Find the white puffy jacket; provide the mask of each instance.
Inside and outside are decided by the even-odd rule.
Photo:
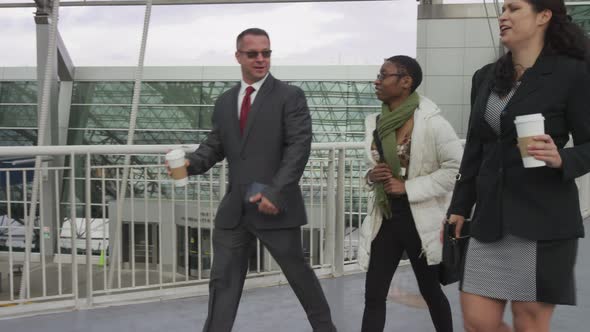
[[[421,95],[419,105],[414,114],[414,126],[411,139],[410,164],[407,172],[408,178],[405,184],[411,210],[422,244],[423,252],[426,256],[428,265],[435,265],[441,262],[442,245],[439,239],[439,232],[446,214],[463,153],[463,149],[460,141],[450,123],[442,117],[441,112],[437,105]],[[369,215],[365,219],[361,227],[358,255],[359,265],[366,270],[369,263],[371,243],[378,233],[382,222],[382,214],[374,204],[374,197],[371,185],[367,185],[370,191],[368,206]],[[371,153],[371,146],[378,113],[368,116],[365,120],[365,157],[368,163],[368,167],[372,168],[376,163]]]

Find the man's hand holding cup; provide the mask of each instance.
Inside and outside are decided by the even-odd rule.
[[[174,179],[175,185],[177,187],[185,186],[188,182],[187,168],[190,164],[188,160],[185,159],[185,152],[180,149],[176,149],[168,152],[165,158],[166,159],[165,163],[167,170],[168,174]]]

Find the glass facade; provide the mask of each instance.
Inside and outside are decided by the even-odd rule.
[[[235,85],[238,81],[152,82],[143,82],[134,138],[134,144],[196,144],[202,141],[211,127],[211,118],[215,100],[223,93]],[[295,85],[304,90],[312,116],[314,142],[347,142],[362,141],[364,134],[364,119],[366,115],[379,109],[379,102],[374,96],[372,81],[290,81],[289,84]],[[130,119],[133,90],[133,82],[123,81],[104,81],[100,82],[75,82],[73,89],[68,138],[68,145],[126,144]],[[158,195],[165,197],[184,195],[184,190],[166,186],[149,185],[147,191],[143,180],[154,181],[160,176],[165,179],[168,175],[153,169],[139,169],[131,173],[134,197],[141,198],[145,195],[154,198]],[[219,199],[219,188],[189,186],[188,199],[196,199],[198,192],[201,199]],[[124,156],[93,156],[92,165],[121,165],[124,161]],[[309,181],[326,181],[325,168],[309,166],[304,177]],[[130,160],[133,165],[162,164],[161,157],[147,156],[135,156]],[[105,169],[107,179],[115,179],[122,169]],[[219,166],[211,170],[211,180],[217,183],[220,175]],[[76,173],[82,177],[84,160],[80,157],[76,164]],[[106,181],[107,191],[116,194],[116,181]],[[346,155],[353,158],[360,152],[349,150]],[[320,159],[324,157],[321,152],[314,152],[313,158]],[[309,191],[304,193],[307,197],[314,194]]]
[[[135,144],[195,144],[202,140],[210,128],[213,105],[218,96],[238,82],[232,81],[223,82],[143,82],[134,140]],[[127,140],[133,91],[133,82],[112,82],[75,82],[73,91],[68,134],[68,145],[88,144],[124,144]],[[372,81],[293,81],[287,83],[301,87],[306,94],[312,116],[314,136],[314,142],[355,141],[362,141],[365,115],[377,111],[379,103],[374,96]],[[1,81],[0,86],[0,145],[11,146],[34,145],[36,141],[37,125],[37,83],[33,81]]]
[[[236,80],[223,82],[143,82],[134,140],[135,144],[194,144],[202,141],[211,126],[211,118],[214,102],[218,96],[236,84]],[[76,82],[74,88],[68,136],[68,144],[124,144],[127,139],[133,90],[133,82]],[[362,140],[365,115],[376,110],[378,102],[375,98],[371,82],[336,81],[332,82],[316,81],[297,81],[288,83],[301,87],[306,94],[313,119],[314,142],[349,141]]]
[[[584,5],[572,5],[568,6],[568,12],[572,17],[574,22],[578,23],[590,36],[590,5],[586,4]]]
[[[133,144],[196,144],[202,141],[211,127],[211,119],[215,99],[239,82],[235,81],[149,81],[142,83],[142,88]],[[126,144],[129,126],[134,82],[126,81],[74,81],[67,138],[68,145]],[[291,81],[287,84],[295,85],[304,90],[312,116],[314,142],[349,142],[362,141],[364,134],[364,119],[367,114],[378,111],[379,103],[374,94],[372,81]],[[1,145],[36,145],[37,99],[36,82],[18,82],[0,82],[0,125],[2,133]],[[169,184],[157,181],[168,178],[163,167],[141,167],[141,165],[163,165],[162,156],[142,156],[131,157],[131,164],[135,166],[130,173],[129,197],[168,198],[185,196],[184,188],[176,188]],[[108,212],[104,210],[101,199],[103,192],[107,197],[107,201],[116,196],[123,169],[112,166],[124,164],[124,155],[92,155],[93,177],[102,181],[93,181],[92,192],[92,217],[108,217]],[[306,169],[302,184],[305,200],[320,199],[325,193],[320,190],[327,182],[326,152],[314,151],[311,166]],[[216,201],[220,199],[219,177],[221,173],[218,165],[207,174],[193,179],[203,185],[187,187],[186,198]],[[82,215],[85,200],[83,180],[85,172],[85,156],[75,158],[77,215]],[[345,167],[347,186],[356,186],[356,174],[363,171],[364,163],[352,160],[360,156],[360,151],[347,151],[348,160]],[[347,221],[351,218],[358,219],[359,204],[364,204],[364,193],[346,194],[348,208]],[[62,190],[63,215],[69,215],[69,190]],[[63,188],[69,188],[70,172],[65,171]],[[70,163],[66,157],[66,167]]]
[[[37,81],[0,81],[0,146],[24,146],[37,145]],[[15,171],[10,173],[0,172],[0,251],[8,251],[8,245],[12,244],[12,251],[24,251],[24,230],[23,221],[26,214],[24,200],[30,200],[31,186],[25,184],[30,183],[33,177],[32,172],[19,172]],[[4,164],[0,155],[0,168],[31,167],[31,163],[16,165]],[[38,231],[34,233],[32,252],[39,252]],[[11,198],[12,203],[10,208],[7,203],[8,196],[6,187],[10,183]],[[38,217],[34,222],[38,226]],[[13,231],[9,236],[9,227]]]
[[[37,141],[37,85],[36,81],[14,81],[8,82],[4,81],[0,81],[0,145],[5,146],[22,146],[35,145]]]

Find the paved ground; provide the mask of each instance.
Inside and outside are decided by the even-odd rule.
[[[97,309],[0,321],[0,331],[5,332],[108,332],[131,331],[151,332],[200,331],[206,316],[207,296],[177,300]],[[234,330],[238,332],[260,332],[265,331],[295,332],[312,331],[302,310],[289,286],[282,286],[249,290],[244,293]],[[403,267],[392,283],[391,300],[388,304],[386,331],[434,331],[427,311],[418,297],[415,280],[409,267]],[[364,274],[357,274],[334,279],[321,280],[331,306],[335,322],[340,332],[359,332],[363,306]],[[577,268],[578,307],[558,307],[552,323],[552,331],[565,332],[590,331],[590,239],[582,239],[580,244]],[[452,306],[454,323],[457,332],[462,330],[456,285],[445,288]],[[508,312],[505,319],[510,320]]]

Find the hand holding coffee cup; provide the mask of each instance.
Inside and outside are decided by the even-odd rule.
[[[546,135],[535,136],[532,143],[528,145],[528,150],[529,154],[538,160],[544,161],[548,167],[555,168],[561,168],[563,163],[557,147],[554,142],[550,135],[544,134]]]
[[[165,160],[165,165],[167,172],[168,176],[172,177],[172,172],[168,162],[169,161]],[[190,164],[189,160],[185,159],[185,167],[189,168]]]
[[[523,160],[523,164],[525,168],[541,167],[546,165],[545,161],[535,158],[535,156],[530,154],[529,147],[530,146],[535,143],[535,138],[544,134],[544,117],[539,113],[526,115],[516,117],[514,123],[515,123],[518,136],[518,146]]]
[[[177,187],[185,186],[188,182],[187,166],[188,164],[185,159],[185,152],[180,149],[176,149],[167,153],[165,158],[169,173],[174,180],[176,188]]]

